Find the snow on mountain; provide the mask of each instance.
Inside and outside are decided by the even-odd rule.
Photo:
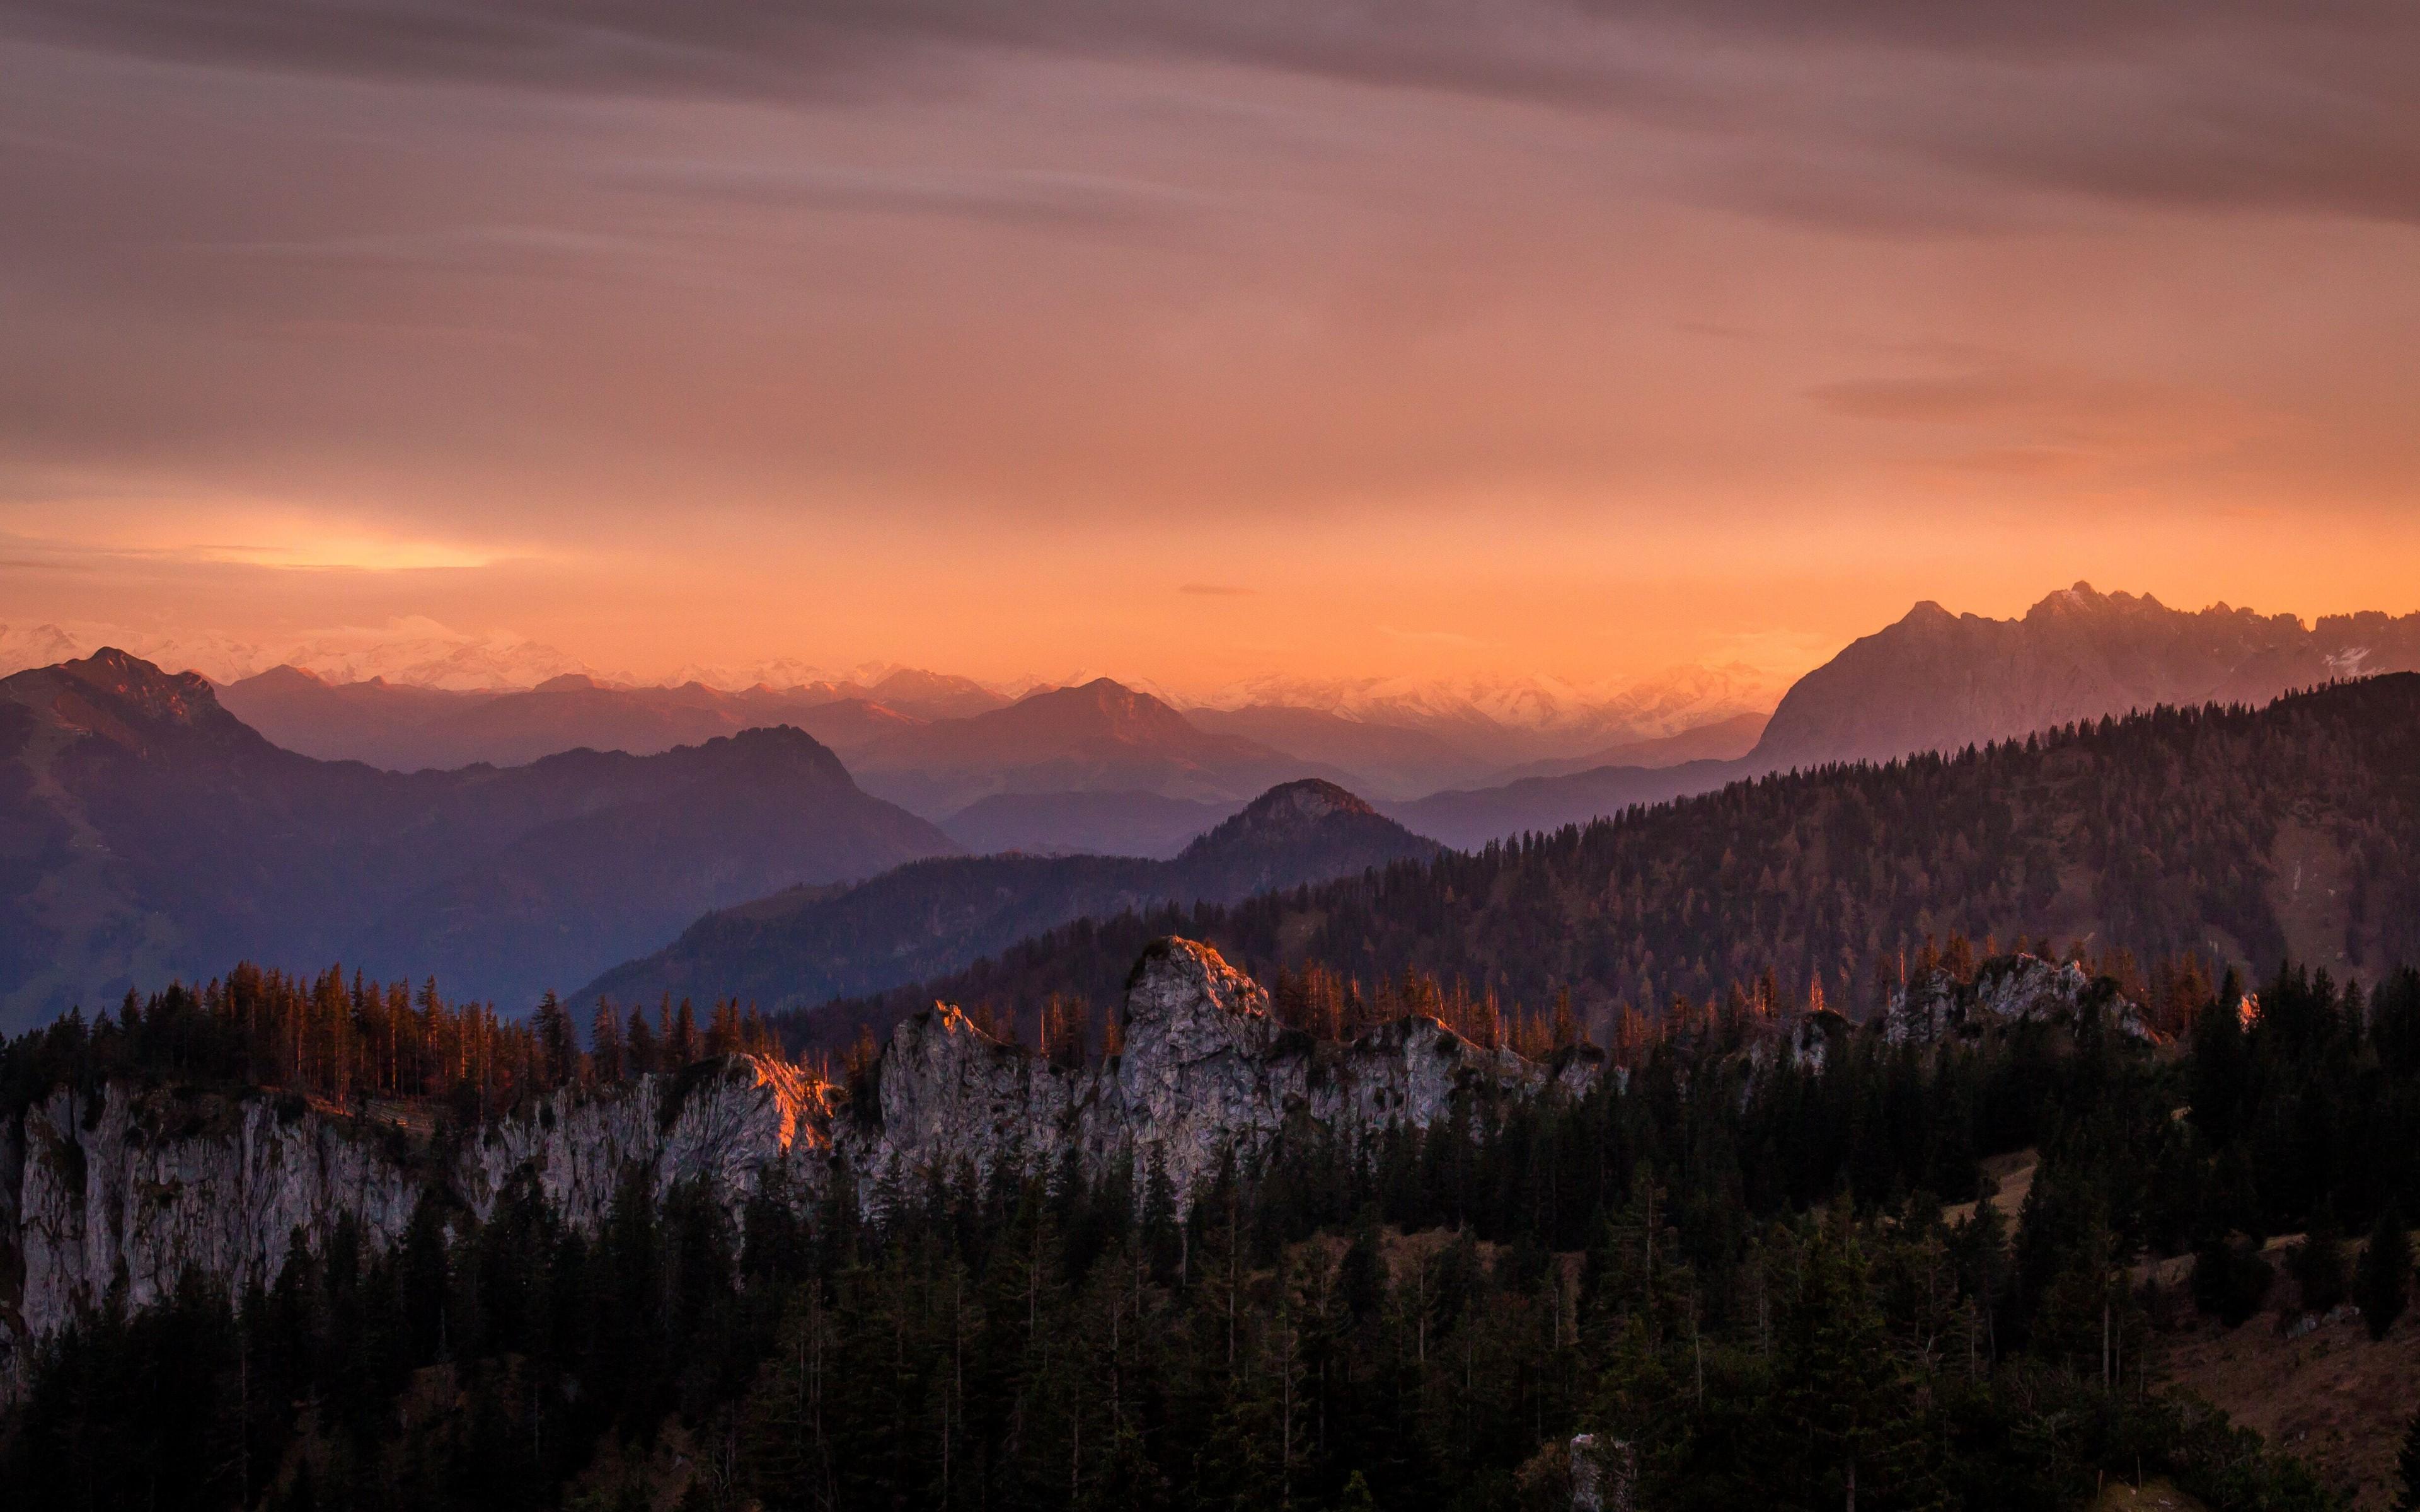
[[[847,677],[791,656],[752,661],[686,664],[664,679],[666,686],[679,686],[693,682],[723,691],[742,691],[758,687],[783,689],[845,681]]]
[[[1500,740],[1579,747],[1665,736],[1716,720],[1770,709],[1781,691],[1769,675],[1742,663],[1716,667],[1687,665],[1628,683],[1582,685],[1549,676],[1476,676],[1441,680],[1404,677],[1318,680],[1270,675],[1233,684],[1202,702],[1205,707],[1227,709],[1262,705],[1311,708],[1366,723],[1398,725],[1494,744]]]
[[[222,683],[256,674],[278,664],[278,658],[255,644],[210,633],[173,634],[103,623],[74,621],[39,625],[0,625],[0,675],[84,657],[110,645],[173,671],[194,671]]]
[[[80,657],[86,650],[78,639],[55,624],[29,625],[0,622],[0,676]]]
[[[589,666],[553,647],[510,635],[466,635],[427,619],[407,619],[380,627],[328,630],[287,647],[247,641],[210,632],[171,634],[119,625],[81,622],[35,625],[0,624],[0,674],[79,658],[112,645],[171,671],[194,671],[224,686],[283,665],[298,666],[333,684],[385,678],[388,682],[453,690],[529,688],[558,675],[591,672]]]
[[[516,637],[458,635],[425,622],[422,632],[389,639],[367,632],[328,635],[295,648],[278,660],[305,669],[333,683],[360,682],[381,676],[390,682],[458,691],[531,687],[565,674],[593,674],[590,666],[553,647]]]

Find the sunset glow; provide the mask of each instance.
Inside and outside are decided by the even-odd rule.
[[[1923,598],[2003,615],[2070,581],[2298,613],[2420,607],[2418,122],[2397,55],[2414,23],[2381,7],[2359,28],[2302,28],[2260,7],[2187,7],[2128,22],[2056,6],[2024,27],[1881,6],[1813,36],[1790,7],[1621,8],[1602,20],[1525,2],[1481,29],[1443,8],[1399,26],[1320,8],[1209,25],[1178,9],[1064,4],[1003,26],[939,3],[792,23],[718,4],[596,24],[541,5],[493,36],[445,30],[436,5],[303,37],[225,6],[168,21],[138,8],[22,5],[1,10],[0,297],[0,590],[13,621],[124,619],[271,640],[407,616],[538,639],[641,678],[704,662],[905,660],[1001,678],[1098,669],[1192,688],[1249,676],[1544,672],[1590,682],[1732,660],[1792,674]]]

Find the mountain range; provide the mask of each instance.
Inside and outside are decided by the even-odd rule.
[[[1134,791],[1178,798],[1243,800],[1280,782],[1302,776],[1339,776],[1251,739],[1202,730],[1161,700],[1103,678],[1076,687],[1039,691],[1006,706],[964,718],[936,720],[890,732],[853,753],[853,767],[866,789],[923,814],[946,814],[995,795]]]
[[[651,756],[577,749],[517,767],[396,774],[357,763],[320,761],[276,747],[224,708],[208,681],[109,651],[0,680],[0,1027],[23,1026],[78,1005],[97,1010],[132,986],[222,970],[234,959],[441,973],[456,992],[491,997],[517,1012],[547,988],[580,980],[665,939],[703,913],[796,885],[856,879],[957,848],[930,824],[861,791],[830,750],[796,729],[757,729]]]
[[[768,1009],[802,1006],[843,995],[873,993],[961,967],[1022,939],[1078,918],[1108,918],[1157,905],[1231,903],[1273,888],[1290,887],[1435,855],[1439,847],[1383,817],[1350,792],[1311,779],[1276,787],[1166,860],[1105,856],[950,857],[916,862],[851,887],[799,887],[704,918],[663,949],[609,971],[579,991],[582,1002],[602,995],[622,1002],[654,1002],[662,993],[708,999],[738,996]]]
[[[2361,674],[2420,670],[2420,612],[2395,618],[2378,612],[2322,617],[2307,627],[2292,614],[2268,616],[2221,604],[2196,612],[2171,609],[2149,594],[2102,594],[2082,582],[2046,596],[2017,620],[1995,620],[1921,603],[1887,629],[1856,640],[1787,691],[1747,762],[1765,771],[1838,762],[1887,759],[1918,750],[1949,749],[2161,704],[2263,703],[2287,691]]]
[[[1202,702],[1209,708],[1230,710],[1273,707],[1321,711],[1360,723],[1421,732],[1453,748],[1480,754],[1497,770],[1528,762],[1567,758],[1673,734],[1741,715],[1768,712],[1777,690],[1769,676],[1743,664],[1678,667],[1633,683],[1586,687],[1547,676],[1476,676],[1439,680],[1408,678],[1308,679],[1274,675],[1238,683]]]
[[[0,681],[0,846],[10,862],[0,904],[0,1014],[13,1021],[244,955],[442,969],[451,987],[517,1003],[661,948],[702,917],[798,886],[862,881],[907,861],[962,853],[1096,854],[1163,863],[1269,788],[1310,778],[1352,790],[1379,770],[1377,810],[1413,833],[1463,849],[1838,761],[1891,760],[2163,704],[2257,703],[2295,687],[2420,665],[2420,616],[2334,616],[2312,625],[2222,607],[2192,613],[2079,584],[2005,622],[1920,606],[1795,684],[1768,722],[1744,712],[1656,739],[1539,759],[1514,779],[1396,796],[1454,765],[1454,746],[1432,731],[1373,723],[1374,696],[1324,709],[1260,703],[1191,713],[1105,678],[1010,701],[963,679],[891,669],[873,681],[746,689],[613,687],[575,672],[518,691],[442,689],[379,679],[345,683],[279,668],[221,689],[110,651]],[[371,752],[411,775],[339,758]],[[1012,866],[999,876],[1085,875]],[[1141,898],[1161,882],[1099,892]]]
[[[1464,849],[1523,831],[1543,831],[1770,774],[1850,761],[1889,761],[1920,751],[1946,750],[2158,706],[2265,702],[2289,691],[2352,676],[2420,670],[2420,612],[2397,617],[2373,612],[2321,618],[2308,626],[2292,615],[2267,616],[2222,605],[2195,612],[2170,609],[2149,595],[2102,594],[2083,582],[2046,596],[2018,619],[1995,620],[1920,603],[1900,621],[1854,643],[1792,686],[1746,755],[1653,769],[1622,764],[1439,794],[1386,810],[1418,830]]]
[[[1116,1002],[1125,969],[1150,940],[1182,929],[1283,992],[1284,972],[1318,965],[1383,995],[1412,975],[1541,1011],[1565,990],[1602,1040],[1622,1005],[1652,1016],[1679,995],[1702,1002],[1766,981],[1798,997],[1814,990],[1852,1013],[1873,1009],[1929,946],[1962,932],[1978,951],[2047,938],[2135,951],[2143,973],[2187,952],[2267,972],[2287,957],[2368,980],[2420,956],[2420,675],[2392,674],[2292,696],[2262,707],[2168,709],[1978,749],[1885,764],[1807,768],[1581,825],[1222,906],[1156,910],[1058,928],[950,975],[792,1015],[788,1032],[803,1041],[838,1045],[940,999],[1004,1013],[1059,994],[1098,1009]]]
[[[221,689],[224,705],[282,747],[324,759],[356,760],[400,772],[475,764],[519,765],[558,752],[583,748],[646,755],[752,728],[785,724],[805,730],[836,750],[850,751],[927,717],[924,708],[963,706],[964,700],[944,695],[928,702],[906,695],[887,703],[868,695],[879,690],[855,688],[843,698],[830,686],[778,689],[760,687],[729,693],[695,682],[669,687],[615,687],[581,673],[565,673],[523,691],[441,690],[380,679],[335,684],[291,666],[273,669]]]

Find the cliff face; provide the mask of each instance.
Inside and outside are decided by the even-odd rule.
[[[1353,1143],[1399,1122],[1418,1129],[1448,1115],[1456,1090],[1468,1087],[1538,1090],[1549,1084],[1549,1068],[1468,1042],[1433,1019],[1409,1019],[1378,1027],[1347,1046],[1325,1045],[1286,1030],[1269,1014],[1265,992],[1205,946],[1173,938],[1152,946],[1129,980],[1122,1055],[1083,1072],[1061,1069],[985,1036],[954,1010],[942,1005],[901,1023],[880,1063],[880,1133],[861,1141],[844,1133],[839,1149],[873,1179],[965,1163],[983,1174],[1005,1159],[1027,1168],[1047,1166],[1073,1146],[1093,1169],[1129,1157],[1139,1174],[1159,1165],[1184,1210],[1230,1149],[1246,1162],[1270,1148],[1292,1119],[1303,1119]],[[1584,1046],[1559,1072],[1559,1085],[1580,1091],[1600,1072],[1602,1055]]]
[[[373,1246],[395,1242],[427,1191],[484,1220],[511,1182],[525,1176],[568,1224],[595,1228],[627,1170],[643,1172],[659,1198],[682,1181],[703,1180],[736,1215],[773,1167],[785,1166],[798,1199],[812,1200],[845,1167],[872,1204],[887,1177],[908,1182],[933,1167],[1050,1169],[1072,1146],[1093,1172],[1130,1157],[1139,1172],[1158,1162],[1185,1207],[1231,1147],[1245,1161],[1265,1150],[1291,1120],[1306,1119],[1353,1142],[1398,1122],[1419,1128],[1446,1115],[1462,1087],[1543,1089],[1550,1070],[1464,1041],[1433,1020],[1403,1020],[1346,1046],[1318,1045],[1271,1018],[1264,991],[1205,946],[1171,939],[1149,949],[1129,980],[1122,1056],[1078,1071],[986,1037],[954,1009],[939,1005],[899,1025],[877,1064],[875,1118],[838,1110],[832,1088],[779,1063],[738,1056],[601,1091],[566,1089],[445,1146],[396,1125],[262,1093],[238,1099],[109,1086],[95,1100],[58,1088],[0,1132],[0,1400],[15,1392],[33,1347],[122,1285],[129,1306],[147,1306],[194,1268],[235,1289],[273,1282],[297,1234],[317,1246],[349,1214]],[[1586,1047],[1562,1068],[1559,1084],[1578,1091],[1597,1075],[1603,1057]]]
[[[703,1180],[736,1211],[775,1162],[814,1166],[830,1123],[821,1088],[785,1066],[737,1057],[599,1094],[560,1091],[524,1114],[487,1126],[448,1155],[401,1128],[262,1093],[239,1100],[107,1087],[96,1100],[58,1088],[0,1133],[0,1401],[17,1389],[31,1349],[121,1286],[131,1308],[159,1301],[193,1268],[240,1292],[252,1282],[273,1283],[296,1234],[317,1246],[349,1215],[374,1247],[393,1243],[432,1187],[484,1220],[508,1183],[524,1171],[566,1221],[591,1228],[603,1217],[622,1171],[635,1165],[661,1196],[682,1180]]]
[[[2105,1010],[2112,1028],[2136,1041],[2158,1039],[2137,1005],[2116,994],[2113,984],[2097,984],[2077,963],[2050,961],[2024,953],[1985,964],[1970,984],[1962,986],[1946,973],[1936,969],[1894,991],[1878,1024],[1885,1043],[1928,1045],[1953,1038],[1977,1039],[1990,1028],[2034,1021],[2071,1026],[2087,1008]]]

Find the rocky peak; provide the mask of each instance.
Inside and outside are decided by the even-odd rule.
[[[1228,1157],[1253,1160],[1298,1116],[1351,1146],[1396,1123],[1420,1129],[1447,1114],[1458,1090],[1475,1084],[1539,1090],[1550,1080],[1549,1068],[1472,1044],[1432,1019],[1407,1019],[1378,1026],[1349,1045],[1324,1045],[1282,1030],[1261,986],[1200,942],[1170,937],[1148,947],[1127,980],[1122,1055],[1080,1071],[1056,1066],[1027,1049],[985,1037],[954,1009],[940,1005],[900,1025],[877,1065],[879,1125],[838,1137],[837,1147],[866,1177],[869,1188],[964,1164],[985,1174],[1004,1163],[1044,1171],[1072,1149],[1096,1170],[1120,1158],[1164,1174],[1182,1211]],[[1559,1081],[1575,1094],[1604,1069],[1601,1054],[1573,1057]]]
[[[288,692],[324,688],[334,686],[326,679],[307,669],[287,663],[268,670],[243,681],[255,688],[283,692]],[[372,679],[375,686],[383,686],[383,679]]]
[[[835,753],[805,732],[788,724],[750,728],[730,736],[719,736],[706,742],[701,749],[730,769],[752,779],[780,781],[799,780],[854,788],[855,783]]]
[[[1135,1032],[1180,1037],[1199,1031],[1226,1033],[1235,1020],[1275,1022],[1269,1019],[1267,993],[1255,980],[1232,967],[1211,946],[1171,936],[1148,946],[1127,978],[1125,1015],[1131,1048]]]
[[[1290,1128],[1317,1128],[1350,1151],[1393,1126],[1427,1128],[1468,1090],[1583,1093],[1605,1065],[1592,1049],[1543,1066],[1470,1043],[1433,1019],[1399,1019],[1342,1046],[1282,1032],[1260,986],[1202,942],[1168,938],[1146,949],[1127,983],[1125,1053],[1093,1067],[1070,1068],[983,1032],[957,1009],[940,1004],[900,1024],[873,1070],[874,1106],[840,1116],[835,1088],[778,1062],[735,1056],[605,1088],[566,1088],[492,1123],[443,1155],[404,1127],[271,1091],[229,1098],[107,1085],[97,1101],[61,1087],[0,1126],[0,1401],[20,1384],[31,1350],[121,1283],[132,1307],[157,1301],[192,1267],[233,1287],[273,1281],[294,1234],[318,1244],[349,1216],[374,1246],[396,1243],[423,1198],[484,1218],[511,1183],[525,1179],[567,1225],[593,1232],[628,1172],[638,1172],[660,1199],[680,1182],[703,1181],[735,1217],[777,1170],[792,1201],[813,1202],[845,1171],[869,1209],[957,1172],[1046,1174],[1072,1156],[1096,1177],[1117,1163],[1165,1176],[1182,1212],[1228,1161],[1253,1162]]]
[[[185,743],[196,733],[225,743],[262,743],[220,704],[210,682],[197,672],[172,673],[117,648],[104,647],[87,657],[24,671],[0,681],[0,695],[35,710],[38,716],[82,734],[95,736],[140,755],[149,756],[165,742]]]
[[[209,680],[194,671],[171,674],[155,665],[114,647],[102,647],[86,658],[62,663],[58,671],[87,690],[106,696],[121,707],[116,712],[137,714],[152,721],[190,725],[222,712]]]

